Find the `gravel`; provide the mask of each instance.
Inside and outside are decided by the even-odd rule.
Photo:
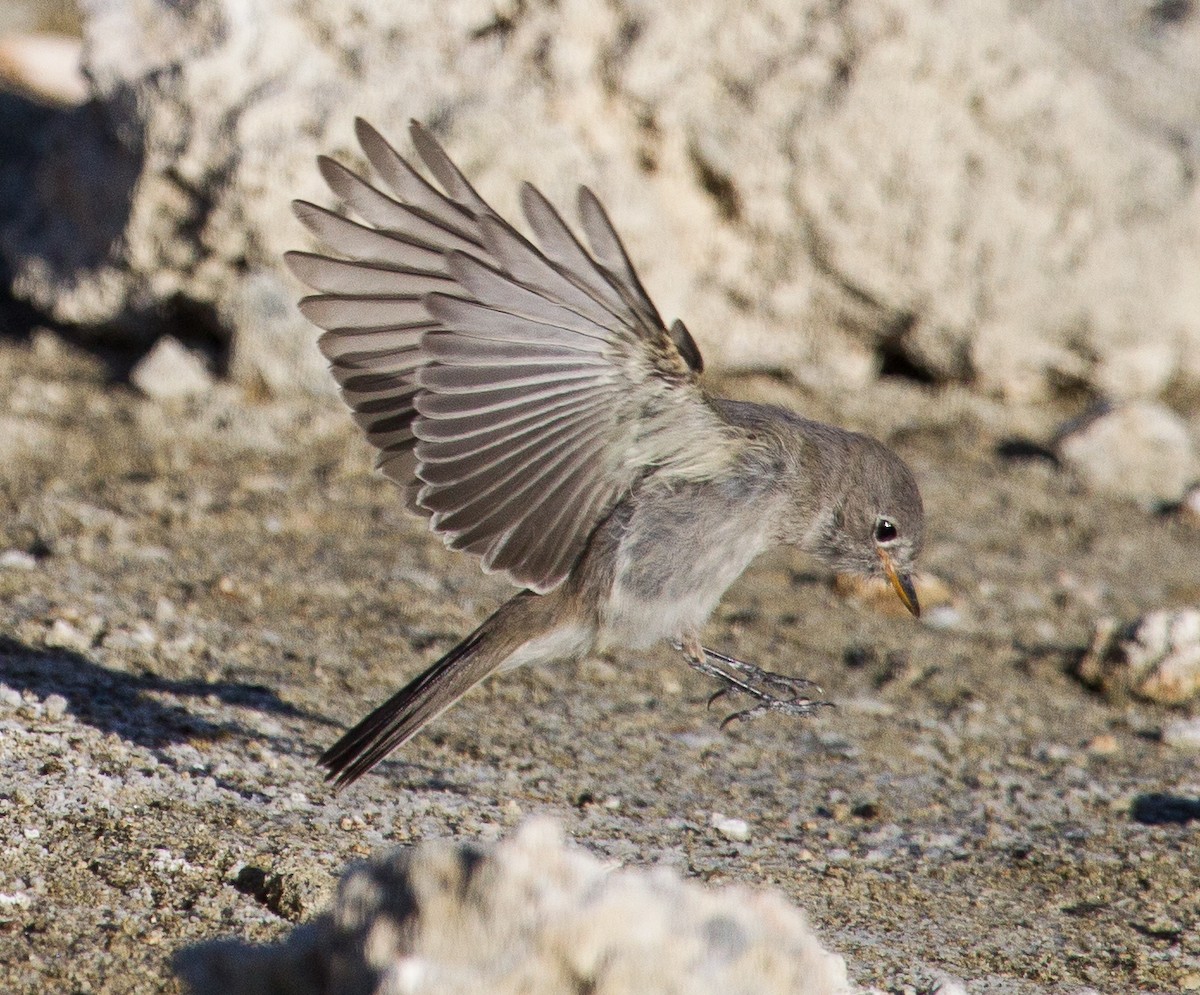
[[[0,652],[0,991],[178,992],[171,965],[175,953],[207,941],[274,942],[323,910],[348,863],[425,840],[494,843],[533,815],[550,815],[587,854],[629,867],[667,865],[693,883],[771,889],[804,912],[825,948],[844,957],[852,982],[893,992],[926,992],[949,976],[980,992],[1177,991],[1200,973],[1200,776],[1174,725],[1197,708],[1097,694],[1074,675],[1101,618],[1134,619],[1199,604],[1200,531],[1183,516],[1079,491],[1071,476],[1010,440],[1046,438],[1070,411],[1021,408],[889,379],[857,394],[805,392],[771,377],[741,377],[716,384],[732,396],[774,400],[890,438],[916,469],[932,522],[922,568],[953,592],[955,624],[932,626],[880,613],[786,550],[764,556],[723,602],[705,638],[761,665],[815,679],[837,707],[806,723],[770,718],[723,732],[704,704],[713,688],[666,650],[503,675],[474,693],[370,778],[335,796],[312,761],[349,723],[464,634],[508,593],[409,519],[334,400],[259,400],[221,382],[206,396],[161,404],[111,380],[105,360],[44,333],[26,342],[0,341],[0,417],[34,419],[45,441],[0,463],[0,551],[0,591],[6,611]],[[713,826],[713,812],[746,825],[749,839],[729,838]]]

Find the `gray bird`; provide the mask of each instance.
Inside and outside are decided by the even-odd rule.
[[[464,550],[523,589],[467,637],[349,731],[319,759],[339,787],[359,778],[478,683],[498,671],[670,640],[692,666],[722,682],[721,692],[749,694],[756,704],[729,719],[779,712],[805,716],[822,704],[805,696],[812,683],[764,671],[701,645],[699,632],[731,582],[765,549],[784,542],[814,555],[837,571],[885,577],[914,616],[920,612],[910,573],[923,539],[923,507],[914,475],[894,453],[873,438],[809,420],[782,408],[713,397],[700,386],[701,352],[680,320],[666,327],[639,280],[620,240],[595,194],[581,187],[577,205],[586,248],[533,185],[521,187],[521,206],[537,244],[521,235],[480,197],[426,129],[412,122],[410,137],[440,189],[428,182],[366,122],[358,120],[357,138],[386,192],[328,157],[317,160],[328,186],[364,224],[307,202],[295,202],[297,216],[331,254],[287,253],[290,269],[317,293],[299,302],[303,315],[325,331],[319,342],[355,418],[379,453],[377,468],[403,488],[407,502],[452,549]]]

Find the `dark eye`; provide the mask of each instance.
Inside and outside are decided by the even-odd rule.
[[[875,528],[875,540],[881,543],[889,542],[897,538],[898,532],[894,524],[888,519],[882,518],[877,521]]]

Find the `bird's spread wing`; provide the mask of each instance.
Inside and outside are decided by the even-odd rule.
[[[586,250],[545,197],[525,184],[520,200],[537,245],[522,236],[483,201],[427,131],[415,123],[410,127],[414,146],[441,189],[428,182],[371,127],[361,120],[356,123],[359,141],[385,192],[329,158],[318,161],[325,181],[362,224],[311,204],[296,202],[298,217],[333,256],[295,252],[286,257],[295,274],[318,293],[301,301],[302,313],[326,331],[319,341],[356,419],[380,453],[378,467],[405,488],[410,506],[427,516],[449,546],[480,555],[485,568],[541,593],[554,588],[568,575],[598,522],[641,475],[648,473],[696,478],[715,473],[725,459],[724,424],[706,402],[696,382],[700,353],[681,322],[667,330],[643,288],[601,204],[585,187],[578,199]]]

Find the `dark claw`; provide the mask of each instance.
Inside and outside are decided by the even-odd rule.
[[[706,704],[706,708],[711,709],[712,705],[719,700],[733,693],[734,688],[727,686],[719,689],[710,696]]]

